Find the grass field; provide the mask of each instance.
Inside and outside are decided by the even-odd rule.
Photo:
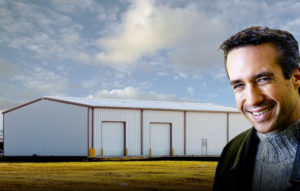
[[[52,190],[65,191],[70,190],[74,191],[85,190],[133,190],[137,191],[142,190],[156,191],[161,190],[211,190],[213,184],[213,180],[217,162],[183,161],[110,161],[108,162],[80,162],[36,163],[0,163],[0,190],[3,191],[30,191],[35,191],[39,190],[48,191]]]

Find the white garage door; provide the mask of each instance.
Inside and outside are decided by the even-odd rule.
[[[170,155],[170,131],[171,127],[170,124],[158,123],[151,123],[150,132],[150,143],[152,150],[152,155],[155,156]]]
[[[104,156],[123,156],[124,154],[124,123],[122,122],[102,122],[102,146],[104,154]]]

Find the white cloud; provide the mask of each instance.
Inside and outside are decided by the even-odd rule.
[[[283,29],[287,30],[293,34],[295,36],[300,36],[300,30],[299,32],[300,26],[300,15],[299,17],[294,19],[295,20],[288,21],[283,27]]]
[[[81,52],[77,55],[79,57],[77,58],[81,61],[79,62],[86,63],[91,63],[91,59],[89,55],[87,53]]]
[[[53,71],[45,68],[49,67],[47,62],[42,63],[40,67],[36,66],[27,65],[19,65],[12,63],[6,61],[0,58],[0,89],[3,91],[0,91],[0,99],[4,99],[11,100],[12,104],[14,101],[12,100],[27,101],[41,96],[48,95],[65,95],[69,88],[68,80],[64,76],[60,74],[66,72],[62,67],[61,70]],[[4,101],[0,103],[5,103],[8,101]],[[0,105],[0,107],[5,104]]]
[[[79,0],[51,0],[50,2],[55,8],[57,10],[67,13],[75,13],[79,11],[77,10],[84,12],[84,11],[97,12],[103,12],[104,10],[104,8],[94,0],[83,0],[85,1]]]
[[[210,73],[211,76],[215,79],[219,79],[219,80],[223,79],[227,79],[227,77],[225,67],[223,67],[221,68],[212,70]]]
[[[3,79],[11,76],[16,72],[16,69],[17,71],[16,65],[9,63],[5,60],[1,58],[0,59],[0,80],[5,80]]]
[[[88,89],[95,88],[98,83],[94,80],[88,80],[84,81],[80,84],[81,86],[82,87],[86,89]]]
[[[38,96],[51,95],[64,95],[67,85],[67,80],[58,74],[52,71],[50,71],[40,67],[34,67],[29,73],[29,71],[22,74],[17,74],[14,79],[20,83],[23,91],[19,90],[21,91],[19,93],[24,95],[24,97],[30,97],[30,98]]]
[[[9,99],[3,98],[0,97],[0,108],[1,110],[5,109],[9,109],[17,106],[21,104],[22,104],[22,103],[14,101]]]
[[[158,100],[173,101],[192,101],[190,100],[192,99],[176,97],[178,96],[171,94],[164,94],[158,93],[154,91],[146,91],[133,87],[129,86],[122,89],[105,90],[101,90],[97,92],[93,95],[89,95],[91,98],[91,96],[100,98],[119,99],[141,100],[153,100],[160,101]]]
[[[124,18],[120,24],[118,34],[113,30],[113,35],[104,37],[99,39],[98,43],[104,50],[97,55],[96,59],[100,64],[112,67],[121,70],[129,70],[136,66],[139,60],[145,57],[152,57],[160,50],[171,50],[171,56],[174,63],[174,70],[184,72],[198,68],[203,66],[207,67],[216,61],[214,52],[217,51],[217,45],[226,33],[225,26],[220,17],[210,17],[203,12],[199,12],[192,4],[182,8],[178,7],[172,7],[149,0],[141,1],[136,0],[128,11],[124,14]]]
[[[205,97],[212,99],[215,99],[221,96],[215,93],[207,93],[206,92]]]
[[[16,73],[17,72],[21,71],[20,70],[17,66],[17,65],[11,63],[1,58],[0,59],[0,91],[0,108],[7,108],[15,106],[14,101],[7,99],[14,95],[18,95],[17,90],[12,82],[12,78]]]
[[[57,59],[61,60],[68,59],[78,62],[89,63],[90,61],[88,47],[91,41],[83,38],[81,34],[83,26],[77,22],[73,21],[71,16],[50,9],[30,2],[8,1],[9,6],[1,7],[0,16],[0,44],[4,44],[21,52],[28,50],[30,51],[26,53],[27,57],[31,56],[35,58],[46,59]],[[73,5],[73,3],[68,2],[67,4]]]
[[[194,94],[194,88],[192,87],[187,87],[187,91],[192,97]]]
[[[234,1],[218,0],[214,5],[216,10],[219,10],[223,16],[227,25],[229,25],[234,29],[230,32],[235,32],[239,31],[244,28],[249,26],[256,25],[268,26],[274,28],[279,28],[283,29],[287,22],[294,20],[300,16],[299,8],[300,4],[298,0],[276,1],[263,0],[261,1],[248,1],[244,0],[238,1]]]
[[[73,33],[69,34],[67,34],[62,37],[63,43],[64,44],[67,46],[74,46],[74,45],[76,46],[79,42],[80,38],[79,34]]]

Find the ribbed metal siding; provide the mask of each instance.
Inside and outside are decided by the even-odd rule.
[[[150,145],[150,123],[156,122],[157,123],[170,123],[172,127],[172,147],[173,149],[174,147],[175,155],[183,155],[184,153],[184,112],[178,111],[162,111],[148,110],[144,110],[143,115],[144,115],[144,119],[143,124],[144,129],[143,133],[144,141],[143,143],[144,147],[143,149],[144,155],[149,155]]]
[[[230,140],[237,135],[253,126],[252,125],[242,114],[233,113],[230,113],[229,116],[229,140]]]
[[[102,149],[101,140],[101,125],[103,121],[109,121],[113,122],[114,121],[125,122],[126,128],[126,146],[128,149],[128,155],[131,156],[137,156],[141,155],[141,126],[140,128],[141,120],[141,111],[139,110],[116,109],[107,109],[103,108],[103,109],[96,108],[95,110],[94,108],[94,148],[95,146],[97,156],[101,155],[101,147]]]
[[[92,125],[92,110],[90,107],[88,110],[89,113],[88,114],[89,119],[88,126],[88,131],[89,135],[88,140],[89,148],[93,148],[92,141],[92,130],[93,132]]]
[[[186,115],[186,150],[187,148],[186,155],[202,155],[201,150],[201,139],[207,139],[207,155],[220,155],[222,150],[226,143],[227,130],[226,128],[227,124],[226,119],[227,118],[225,113],[211,113],[191,112],[187,112]]]
[[[5,114],[5,145],[5,156],[30,156],[34,155],[45,156],[87,156],[87,108],[85,107],[78,106],[50,101],[42,100]]]

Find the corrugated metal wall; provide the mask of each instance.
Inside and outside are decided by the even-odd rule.
[[[4,146],[5,156],[30,156],[34,155],[43,156],[87,156],[88,151],[87,140],[87,108],[78,106],[45,100],[41,100],[36,102],[4,114],[5,131],[4,134]]]
[[[252,124],[242,115],[238,113],[230,113],[229,116],[229,140],[230,140],[237,135],[242,132],[252,127]]]
[[[186,112],[186,149],[187,147],[186,154],[189,155],[220,155],[223,148],[226,143],[227,131],[226,126],[227,128],[227,118],[226,113],[218,113]],[[207,152],[203,153],[204,148],[202,146],[202,140],[207,140],[207,146],[206,144]]]
[[[94,147],[96,151],[97,156],[101,155],[101,147],[102,149],[101,140],[101,130],[102,122],[105,121],[109,121],[113,122],[114,121],[125,122],[126,128],[126,146],[128,149],[128,155],[131,156],[137,156],[141,155],[141,110],[119,109],[109,109],[95,108],[94,111]]]
[[[149,155],[150,147],[150,123],[170,123],[172,127],[172,148],[174,148],[175,153],[173,154],[178,155],[183,155],[184,153],[184,112],[178,111],[164,111],[148,110],[144,110],[143,115],[143,125],[144,129],[143,134],[144,139],[143,140],[144,149],[143,151],[144,155]]]
[[[146,156],[150,154],[150,131],[151,123],[170,123],[172,130],[172,149],[173,147],[176,155],[184,155],[184,111],[168,111],[146,110],[137,110],[115,109],[98,109],[95,109],[94,120],[95,125],[94,133],[95,131],[94,144],[98,157],[101,153],[101,121],[121,121],[126,123],[126,146],[128,149],[128,156],[137,156],[142,155]],[[251,125],[240,113],[228,113],[200,112],[186,112],[186,155],[191,155],[202,156],[207,155],[211,156],[216,155],[220,155],[223,148],[227,142],[227,138],[231,139],[235,135],[250,127]],[[143,144],[141,146],[141,113],[143,113]],[[143,153],[141,155],[141,147],[143,146]]]
[[[93,115],[93,110],[92,108],[88,108],[88,114],[87,114],[89,119],[88,126],[88,130],[87,130],[89,135],[88,136],[88,142],[89,148],[94,148],[94,146],[92,145],[94,137],[93,139],[93,128],[92,130],[93,124],[92,125],[93,121],[92,119]]]

